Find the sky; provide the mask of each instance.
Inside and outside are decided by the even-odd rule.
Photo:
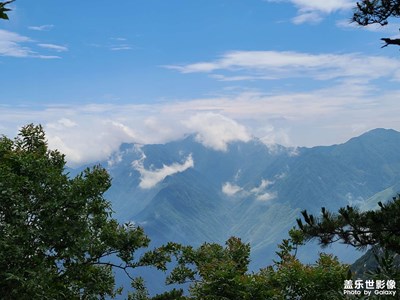
[[[400,129],[400,104],[400,52],[397,46],[382,47],[381,37],[399,37],[400,20],[392,19],[386,27],[376,26],[360,27],[350,23],[355,1],[340,0],[147,0],[91,1],[17,0],[10,5],[9,21],[0,20],[0,133],[13,138],[21,126],[31,123],[44,125],[50,147],[66,154],[71,166],[105,159],[123,143],[163,143],[181,138],[189,134],[196,134],[197,140],[206,146],[224,152],[231,141],[248,141],[255,137],[268,144],[278,143],[287,146],[311,146],[338,144],[377,127]]]

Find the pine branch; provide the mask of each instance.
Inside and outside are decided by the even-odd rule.
[[[381,40],[383,40],[386,44],[381,47],[382,48],[387,47],[389,45],[396,45],[400,46],[400,39],[395,39],[385,38],[381,38]]]

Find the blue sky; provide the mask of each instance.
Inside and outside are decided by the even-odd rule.
[[[10,21],[0,21],[0,117],[0,132],[13,137],[20,126],[32,122],[44,125],[51,146],[65,152],[71,165],[105,158],[123,142],[160,143],[180,138],[189,133],[197,133],[198,140],[209,147],[224,151],[228,142],[239,140],[247,141],[255,136],[265,142],[296,146],[326,145],[343,142],[370,129],[382,127],[400,130],[399,112],[400,51],[395,47],[381,48],[380,37],[398,37],[400,24],[392,19],[389,26],[361,28],[349,23],[355,1],[337,0],[185,0],[150,0],[90,1],[18,0],[11,5]]]

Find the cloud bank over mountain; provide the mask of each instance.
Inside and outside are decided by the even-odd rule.
[[[184,122],[184,123],[191,132],[196,132],[196,140],[207,147],[221,151],[226,151],[229,142],[238,141],[242,141],[247,142],[252,138],[244,126],[230,119],[219,114],[211,113],[206,113],[204,114],[198,114],[194,115]]]
[[[66,154],[69,165],[76,165],[105,159],[124,142],[144,144],[162,143],[183,138],[188,134],[195,134],[197,142],[201,143],[212,149],[224,151],[229,143],[236,141],[247,141],[255,136],[268,145],[277,143],[287,146],[304,146],[327,145],[344,142],[353,136],[378,127],[400,129],[397,117],[400,113],[400,107],[397,102],[400,92],[395,90],[378,90],[371,84],[351,82],[339,84],[331,88],[323,88],[306,92],[272,94],[260,92],[244,92],[232,95],[230,94],[164,103],[114,105],[116,104],[96,104],[52,106],[48,105],[10,107],[4,105],[0,107],[2,118],[0,125],[1,133],[11,137],[17,134],[18,128],[26,124],[39,122],[45,127],[50,147],[58,149]]]

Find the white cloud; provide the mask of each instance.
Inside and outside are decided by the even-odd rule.
[[[63,52],[68,51],[68,48],[67,47],[53,44],[38,44],[39,47],[40,45],[40,47],[56,51],[57,52]]]
[[[220,114],[212,113],[200,113],[195,115],[194,115],[184,122],[185,126],[192,131],[197,132],[196,137],[197,141],[210,148],[221,151],[227,151],[227,146],[230,142],[239,141],[249,141],[251,137],[244,126]]]
[[[291,0],[289,1],[298,7],[300,11],[306,11],[304,12],[313,11],[320,12],[329,14],[339,10],[345,10],[352,9],[355,5],[356,1],[352,0],[323,0],[325,1],[317,0]]]
[[[50,59],[59,58],[58,56],[48,55],[43,55],[38,53],[34,51],[29,47],[25,45],[29,43],[32,44],[34,41],[29,38],[30,37],[23,36],[17,33],[5,30],[0,29],[0,56],[7,56],[19,58],[33,57],[35,58]]]
[[[312,11],[306,11],[293,18],[292,20],[294,24],[313,23],[315,24],[321,22],[323,18],[322,17],[318,12]]]
[[[396,22],[391,22],[387,25],[383,26],[379,24],[372,24],[364,26],[361,26],[354,22],[350,22],[349,20],[337,20],[336,25],[340,28],[348,30],[363,30],[371,32],[375,32],[383,34],[385,34],[385,37],[394,38],[400,38],[399,30],[400,24],[400,23]]]
[[[115,51],[127,50],[131,50],[132,48],[131,46],[127,45],[114,45],[116,46],[112,46],[111,45],[110,50]]]
[[[268,126],[262,127],[257,129],[256,136],[259,137],[262,142],[267,145],[270,145],[270,151],[274,151],[273,145],[277,144],[282,145],[290,145],[290,138],[289,134],[286,129],[280,128],[275,128],[274,126],[270,125]]]
[[[117,151],[122,142],[132,142],[144,144],[153,143],[162,143],[182,138],[187,134],[197,134],[199,141],[217,149],[224,150],[229,142],[236,140],[246,141],[252,136],[258,136],[265,144],[278,143],[288,146],[303,146],[326,145],[343,142],[370,129],[381,127],[400,130],[400,126],[397,117],[400,113],[398,102],[400,91],[395,83],[386,82],[389,88],[379,88],[368,82],[350,81],[337,84],[330,87],[300,92],[240,92],[212,97],[150,104],[96,104],[53,106],[12,106],[0,105],[0,124],[1,132],[11,137],[15,136],[19,127],[32,122],[44,124],[51,149],[56,148],[67,155],[68,164],[72,166],[107,159],[112,152]]]
[[[184,73],[213,73],[212,76],[218,80],[235,80],[256,80],[254,79],[266,80],[290,78],[310,78],[316,80],[349,79],[349,78],[362,79],[363,81],[386,77],[394,79],[399,74],[400,62],[399,58],[391,58],[380,56],[368,56],[357,53],[343,54],[315,54],[286,51],[281,52],[275,51],[233,51],[226,53],[216,60],[209,62],[203,62],[177,66],[166,66],[166,68],[174,69]],[[229,75],[214,74],[216,71],[225,72]],[[229,76],[231,73],[236,75]],[[247,75],[240,75],[244,73]]]
[[[88,162],[93,162],[107,158],[112,152],[117,151],[121,143],[128,141],[133,141],[137,140],[136,132],[128,126],[121,123],[115,120],[109,120],[95,114],[82,117],[83,115],[74,113],[68,109],[63,112],[69,117],[61,117],[61,112],[56,109],[51,109],[44,114],[49,121],[45,123],[46,132],[49,142],[49,146],[54,149],[59,149],[65,154],[70,165],[75,166]],[[60,119],[52,119],[58,117]]]
[[[251,188],[251,193],[257,194],[257,195],[264,192],[269,186],[273,184],[274,183],[268,180],[262,179],[260,186],[256,187],[255,186],[252,190]]]
[[[102,48],[107,49],[113,51],[123,51],[135,49],[136,47],[128,43],[128,39],[123,37],[112,37],[109,39],[113,42],[111,43],[103,44],[93,43],[89,44],[90,46],[98,48]]]
[[[265,202],[268,201],[272,200],[276,198],[277,198],[277,193],[275,192],[271,193],[267,192],[256,196],[256,200]]]
[[[263,179],[262,178],[260,185],[257,187],[255,187],[249,191],[251,192],[249,193],[253,194],[257,201],[268,201],[276,198],[277,197],[277,193],[268,191],[267,190],[270,186],[274,184],[274,183],[275,182]]]
[[[122,153],[118,151],[111,156],[109,158],[107,161],[107,165],[108,167],[112,167],[117,164],[121,162],[123,158],[123,153]]]
[[[77,123],[67,118],[62,118],[58,120],[57,121],[52,123],[48,123],[47,126],[49,128],[57,129],[70,128],[77,126]]]
[[[222,192],[228,196],[231,197],[239,194],[242,197],[254,197],[257,201],[261,201],[265,202],[276,198],[278,194],[275,192],[267,191],[268,187],[270,187],[274,182],[268,180],[262,179],[260,185],[249,190],[247,190],[235,184],[229,182],[225,182],[222,187]]]
[[[293,23],[297,24],[308,23],[317,23],[321,21],[326,15],[339,11],[344,10],[349,10],[356,6],[356,2],[352,0],[289,0],[267,0],[267,2],[289,2],[296,6],[298,15],[292,19]]]
[[[109,46],[109,49],[112,51],[120,51],[127,50],[131,50],[134,48],[129,44],[127,43],[128,39],[123,37],[111,37],[110,39],[113,41],[115,41],[115,44]]]
[[[78,124],[73,121],[67,118],[63,118],[59,120],[59,123],[63,125],[68,128],[74,127],[77,126],[77,125]]]
[[[111,40],[119,41],[123,42],[121,41],[127,41],[127,38],[121,37],[112,37]]]
[[[36,31],[47,31],[51,30],[54,26],[55,25],[47,24],[46,25],[34,26],[29,26],[28,29]]]
[[[33,52],[28,48],[21,46],[22,43],[31,42],[30,38],[20,35],[16,33],[0,29],[0,55],[4,56],[21,57],[25,57],[32,56]]]
[[[227,195],[230,196],[232,196],[243,190],[242,188],[236,185],[229,182],[227,182],[223,184],[222,188],[222,192]]]
[[[190,168],[194,168],[194,161],[191,154],[188,156],[183,163],[174,163],[171,165],[163,165],[163,167],[159,169],[155,169],[147,170],[144,167],[143,163],[146,157],[143,152],[143,155],[141,159],[132,162],[133,168],[139,172],[141,176],[140,179],[141,180],[139,186],[144,189],[149,189],[155,186],[162,181],[168,176],[178,173],[183,172]]]

